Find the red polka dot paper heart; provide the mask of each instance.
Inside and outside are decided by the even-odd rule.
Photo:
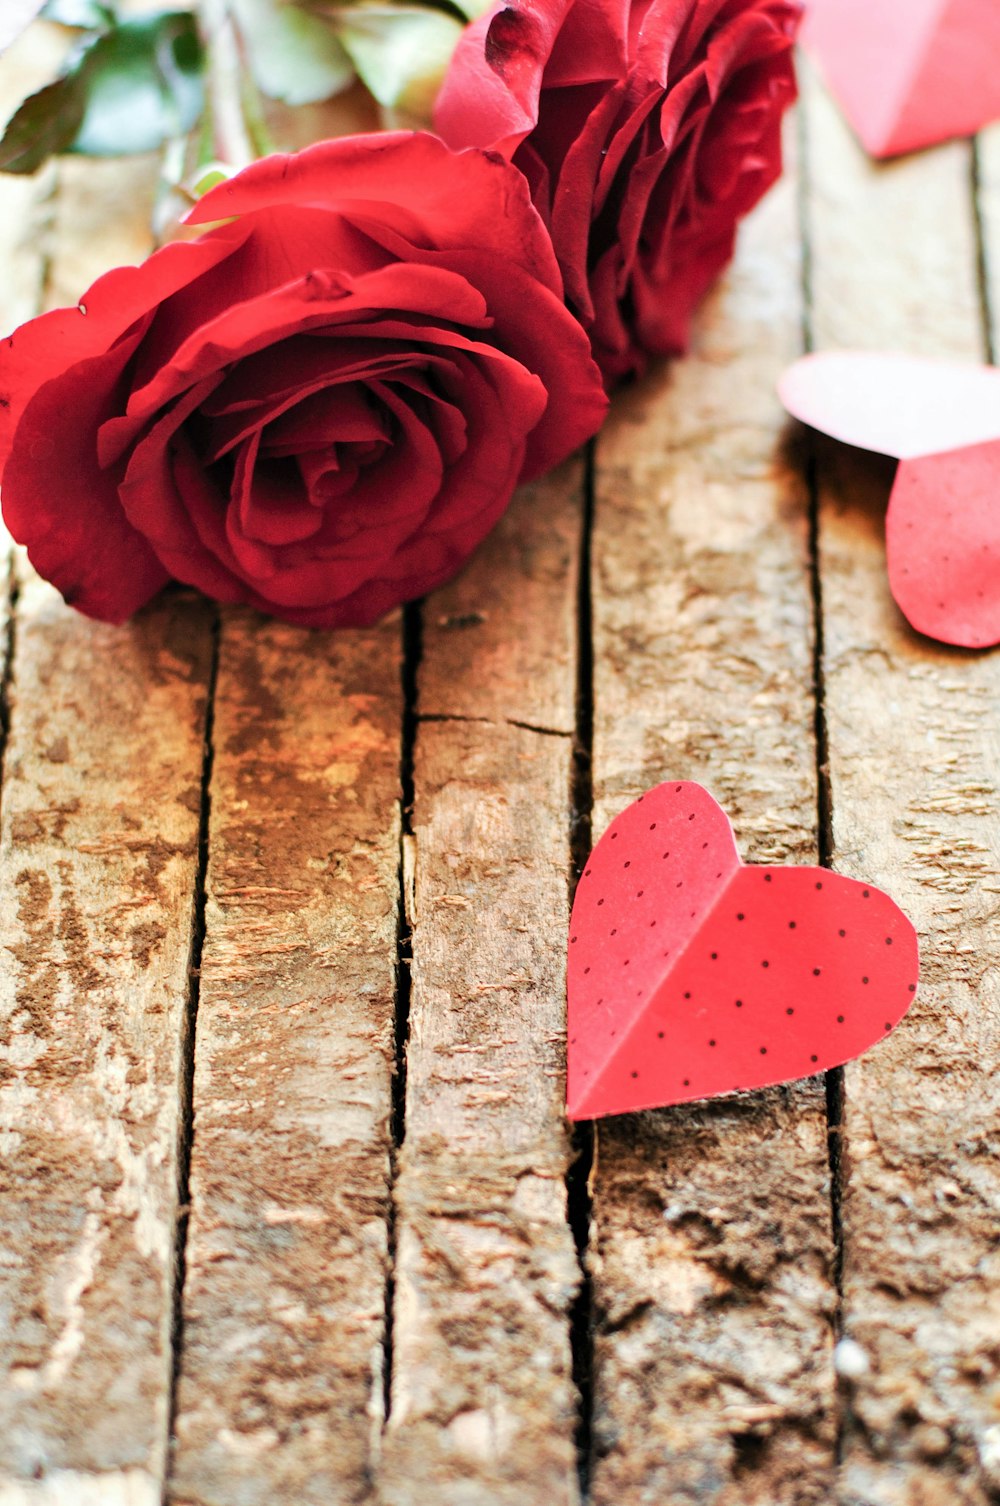
[[[886,520],[889,584],[895,601],[915,629],[942,642],[968,648],[985,648],[1000,643],[1000,369],[868,352],[830,352],[804,358],[785,371],[778,388],[788,412],[835,439],[900,459]]]
[[[919,948],[914,928],[891,899],[874,887],[820,869],[742,865],[727,816],[707,791],[695,783],[662,784],[631,805],[613,822],[591,855],[574,901],[569,948],[567,1109],[570,1119],[585,1119],[684,1102],[791,1081],[841,1065],[863,1053],[898,1024],[915,998]]]

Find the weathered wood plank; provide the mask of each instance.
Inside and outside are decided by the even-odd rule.
[[[81,1474],[100,1477],[100,1502],[159,1503],[168,1427],[179,1089],[182,1071],[207,672],[205,612],[191,599],[174,597],[121,630],[85,622],[63,606],[52,589],[28,579],[19,602],[0,836],[0,886],[6,898],[0,919],[0,1012],[4,1020],[1,1099],[4,1203],[0,1411],[0,1500],[82,1500]]]
[[[190,1506],[268,1506],[277,1500],[319,1506],[364,1500],[381,1419],[399,857],[399,775],[402,705],[399,616],[369,630],[329,635],[299,630],[239,612],[224,618],[216,694],[207,915],[196,1038],[191,1202],[172,1501]]]
[[[111,267],[142,262],[154,247],[151,227],[158,164],[154,156],[125,159],[61,158],[55,170],[57,184],[53,205],[54,250],[48,270],[46,301],[49,307],[70,306],[79,302],[85,290]]]
[[[780,454],[781,415],[774,394],[775,377],[801,346],[801,305],[794,186],[789,179],[746,225],[735,269],[703,313],[691,358],[650,376],[619,400],[598,446],[593,554],[595,838],[629,801],[665,778],[692,778],[708,784],[731,812],[744,856],[755,861],[816,862],[817,783],[813,723],[812,611],[806,490]],[[834,1305],[824,1090],[820,1080],[689,1108],[610,1119],[598,1125],[591,1248],[595,1323],[593,1500],[599,1506],[656,1503],[777,1506],[828,1501],[834,1467],[829,1318]]]
[[[840,871],[870,877],[890,890],[915,921],[922,937],[924,985],[900,1031],[845,1071],[843,1308],[845,1334],[862,1348],[847,1405],[840,1501],[858,1506],[983,1506],[1000,1483],[997,1414],[998,1174],[994,1133],[1000,1101],[1000,943],[997,713],[1000,709],[1000,657],[952,651],[912,634],[891,601],[886,580],[883,520],[892,468],[832,445],[820,447],[822,580],[835,861]],[[811,84],[808,91],[809,197],[815,344],[892,347],[974,359],[982,353],[969,149],[958,144],[880,169],[866,161],[827,99]]]
[[[568,809],[575,680],[575,598],[582,495],[580,466],[573,464],[517,498],[507,517],[460,579],[426,603],[415,773],[412,1003],[407,1061],[406,1133],[396,1194],[397,1234],[391,1411],[384,1446],[379,1498],[396,1506],[537,1506],[578,1500],[573,1436],[577,1400],[572,1382],[568,1314],[579,1273],[565,1206],[569,1149],[564,1116],[564,945],[568,915]]]
[[[169,1420],[180,1090],[186,1052],[188,965],[197,856],[202,750],[210,642],[205,608],[175,595],[120,631],[83,621],[25,569],[18,609],[0,840],[0,883],[7,898],[1,922],[0,993],[4,1023],[3,1125],[5,1201],[0,1500],[142,1506],[161,1500]],[[116,215],[99,198],[108,171],[80,163],[2,186],[11,213],[3,215],[2,250],[8,260],[3,316],[11,324],[33,313],[44,284],[46,303],[75,302],[94,275],[148,250],[148,163],[115,163]],[[13,94],[43,82],[64,42],[41,27],[27,34],[3,63],[16,66]],[[20,61],[27,48],[35,71],[27,78]]]

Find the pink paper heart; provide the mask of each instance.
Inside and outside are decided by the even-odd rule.
[[[780,397],[791,415],[838,440],[900,459],[887,516],[889,586],[900,609],[917,630],[951,645],[981,649],[1000,642],[1000,375],[999,369],[879,353],[837,352],[805,357],[787,370],[779,383]]]
[[[830,86],[869,153],[879,158],[897,155],[958,136],[969,136],[1000,115],[1000,75],[995,65],[1000,48],[1000,9],[995,0],[809,0],[803,31],[803,43],[816,57]]]
[[[902,459],[931,454],[1000,438],[1000,368],[924,358],[894,353],[859,351],[829,351],[802,357],[785,370],[778,384],[779,397],[789,414],[828,436],[854,446]]]
[[[889,581],[893,596],[912,626],[926,635],[951,644],[977,649],[1000,643],[1000,440],[989,443],[901,462],[892,493],[886,520]]]
[[[591,854],[574,902],[569,948],[567,1113],[571,1119],[584,1119],[689,1101],[795,1080],[842,1064],[867,1050],[898,1023],[913,1001],[919,972],[915,929],[890,898],[875,888],[820,869],[743,866],[727,816],[703,787],[682,781],[650,790],[616,819]]]

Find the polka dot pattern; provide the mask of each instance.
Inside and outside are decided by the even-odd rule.
[[[916,630],[944,642],[978,650],[1000,643],[1000,514],[996,506],[996,477],[1000,468],[1000,419],[996,441],[903,461],[898,471],[886,520],[889,581],[898,605]]]
[[[672,1104],[801,1078],[853,1059],[894,1028],[914,1000],[918,968],[916,933],[891,899],[873,888],[822,870],[748,866],[740,862],[727,817],[699,785],[670,783],[651,791],[620,815],[595,849],[576,894],[569,950],[569,1054],[567,1100],[572,1119]]]

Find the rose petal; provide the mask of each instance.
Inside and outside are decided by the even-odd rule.
[[[475,328],[489,323],[483,294],[450,271],[429,266],[391,265],[357,279],[356,285],[338,274],[316,273],[244,302],[237,302],[199,328],[177,350],[168,363],[130,397],[128,412],[138,425],[188,387],[221,368],[292,335],[344,326],[385,310],[405,310],[409,316],[425,315]]]
[[[485,289],[494,319],[493,337],[499,347],[540,382],[535,389],[546,401],[528,436],[521,482],[533,479],[559,463],[598,431],[607,413],[608,401],[590,350],[589,338],[578,322],[549,291],[490,252],[451,253],[450,264]],[[545,339],[538,339],[539,329],[548,332]]]
[[[367,397],[365,386],[358,382],[349,382],[319,390],[298,403],[262,430],[262,445],[269,454],[308,454],[313,450],[334,446],[368,444],[386,440],[388,436],[385,417],[377,412]]]
[[[411,539],[409,548],[418,549],[420,539],[429,535],[446,536],[459,558],[469,553],[485,537],[506,508],[524,466],[525,430],[515,417],[518,398],[509,385],[512,367],[488,366],[460,357],[455,364],[465,397],[468,426],[464,450],[444,476],[440,492],[420,538]]]
[[[232,255],[239,242],[232,232],[196,242],[175,243],[157,251],[142,266],[117,268],[93,283],[77,307],[56,309],[24,324],[0,345],[0,465],[9,452],[23,409],[43,384],[68,373],[76,363],[104,354],[135,322],[149,319],[151,309]]]
[[[258,404],[243,402],[228,405],[218,418],[208,419],[209,440],[205,452],[207,461],[217,461],[256,428],[267,426],[267,447],[273,451],[278,444],[287,451],[333,442],[331,428],[338,412],[347,428],[341,437],[374,440],[386,437],[377,431],[378,422],[369,409],[368,419],[352,418],[355,391],[363,392],[365,379],[389,376],[408,365],[424,365],[427,359],[418,348],[411,351],[406,364],[394,352],[375,359],[361,357],[343,368],[337,363],[346,342],[331,342],[330,352],[318,350],[320,372],[300,388],[263,394]],[[360,349],[377,348],[377,342],[355,342]],[[223,383],[214,396],[218,407]]]
[[[236,461],[227,516],[228,537],[235,554],[239,558],[238,540],[245,540],[254,545],[283,546],[302,542],[316,534],[323,525],[323,513],[310,502],[302,478],[293,462],[271,462],[261,459],[259,453],[259,435],[255,435],[241,448]]]
[[[3,515],[12,536],[26,547],[33,566],[62,593],[66,601],[85,614],[108,622],[123,622],[157,593],[169,578],[142,533],[132,527],[121,507],[117,487],[118,473],[105,471],[98,465],[94,435],[105,407],[125,402],[122,376],[139,338],[138,331],[109,352],[74,363],[67,372],[44,383],[24,409],[3,474]]]
[[[188,392],[152,424],[130,455],[118,488],[118,496],[127,517],[139,528],[159,557],[163,558],[166,551],[197,549],[198,536],[195,521],[200,515],[200,509],[190,512],[173,479],[172,455],[183,444],[190,448],[190,442],[182,431],[185,423],[219,380],[217,372]],[[213,485],[209,484],[209,491],[213,497],[212,511],[223,513],[226,501]]]
[[[456,147],[487,146],[509,158],[537,123],[542,72],[572,0],[558,0],[550,6],[540,3],[511,6],[499,0],[466,29],[458,44],[434,108],[434,128],[445,141]]]
[[[629,12],[628,0],[574,0],[553,40],[545,71],[545,88],[562,88],[600,81],[616,82],[625,78],[627,71],[627,39]]]
[[[385,265],[386,258],[377,244],[335,213],[319,208],[285,206],[280,214],[249,215],[235,224],[208,231],[203,240],[210,242],[218,236],[239,236],[239,243],[225,263],[212,268],[161,304],[137,359],[134,387],[141,389],[162,368],[168,366],[179,350],[206,326],[236,305],[247,304],[280,288],[303,282],[308,287],[311,274],[344,275],[344,286],[351,286],[354,280]]]
[[[206,194],[188,217],[192,224],[289,205],[336,209],[359,224],[376,222],[394,228],[424,248],[450,249],[482,244],[486,225],[492,247],[557,292],[562,286],[553,250],[530,200],[523,177],[506,163],[479,151],[452,152],[439,138],[428,133],[383,132],[324,141],[293,156],[270,155]]]

